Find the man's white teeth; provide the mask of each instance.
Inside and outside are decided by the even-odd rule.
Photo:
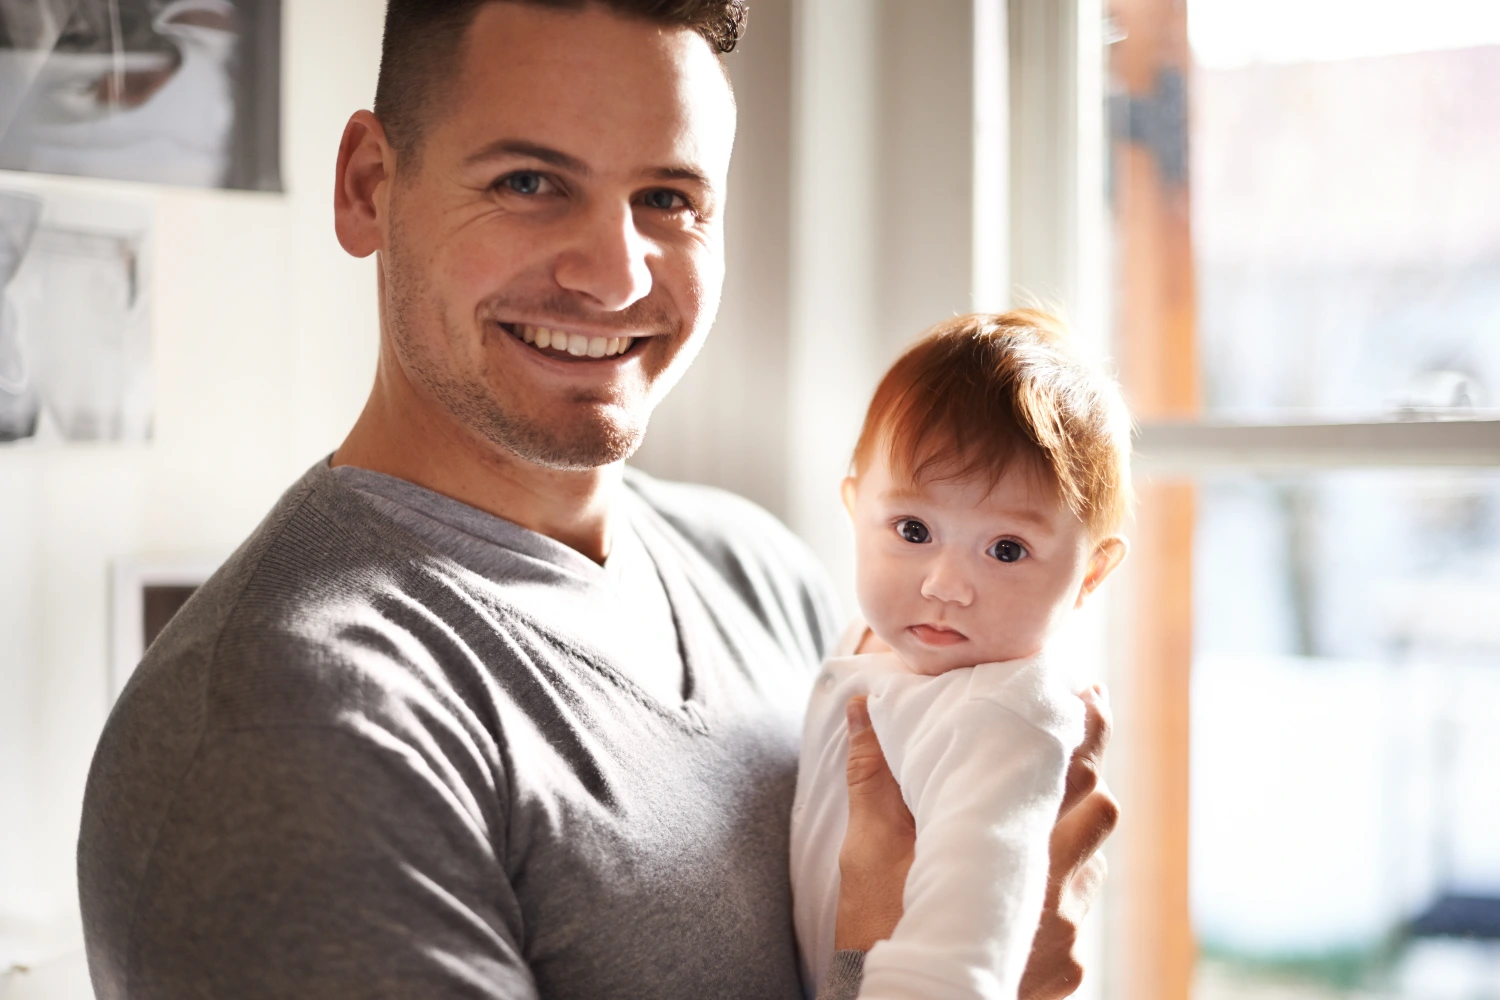
[[[519,328],[521,339],[540,348],[564,351],[575,357],[602,358],[624,353],[632,346],[635,338],[627,337],[612,338],[592,337],[552,330],[545,327],[522,324]]]

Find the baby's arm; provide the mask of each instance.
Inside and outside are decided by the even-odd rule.
[[[904,914],[890,940],[878,944],[867,957],[861,1000],[1015,997],[1038,924],[1046,888],[1049,837],[1062,797],[1066,769],[1079,726],[1073,717],[1039,727],[993,699],[965,699],[950,711],[930,713],[913,727],[897,775],[916,816],[917,847],[904,892]],[[880,730],[878,705],[872,706]]]

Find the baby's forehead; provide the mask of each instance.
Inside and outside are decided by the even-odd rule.
[[[1017,458],[1000,468],[969,468],[933,466],[911,470],[888,467],[880,485],[881,498],[893,502],[920,502],[927,506],[952,509],[956,512],[994,513],[1021,512],[1045,515],[1049,522],[1066,510],[1071,513],[1052,472],[1041,463]]]

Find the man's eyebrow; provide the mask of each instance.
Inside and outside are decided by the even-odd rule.
[[[711,183],[707,176],[700,171],[691,167],[683,166],[663,166],[648,171],[648,176],[661,180],[674,180],[690,182],[707,187],[712,187]]]
[[[576,174],[587,175],[593,172],[587,163],[573,156],[555,149],[526,141],[510,139],[502,139],[491,143],[469,156],[466,162],[473,164],[506,156],[516,156],[534,159]]]
[[[491,143],[469,156],[466,161],[471,164],[507,156],[515,156],[534,159],[581,176],[589,176],[593,170],[588,164],[574,156],[552,148],[522,140],[502,139]],[[658,180],[675,180],[689,182],[708,187],[712,186],[710,180],[702,171],[689,166],[678,165],[657,167],[646,171],[645,175]]]

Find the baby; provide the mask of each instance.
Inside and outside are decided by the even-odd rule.
[[[1115,384],[1081,360],[1059,321],[1039,311],[954,318],[929,330],[885,375],[871,403],[842,493],[856,533],[857,595],[863,615],[822,669],[808,706],[791,829],[794,915],[807,993],[814,996],[832,963],[840,847],[847,822],[845,705],[851,697],[866,694],[873,727],[916,823],[916,850],[904,889],[904,913],[891,938],[876,945],[866,957],[861,998],[1015,998],[1046,894],[1049,835],[1061,803],[1068,760],[1083,736],[1083,706],[1043,654],[1047,641],[1123,559],[1127,542],[1116,533],[1129,507],[1129,420]]]

